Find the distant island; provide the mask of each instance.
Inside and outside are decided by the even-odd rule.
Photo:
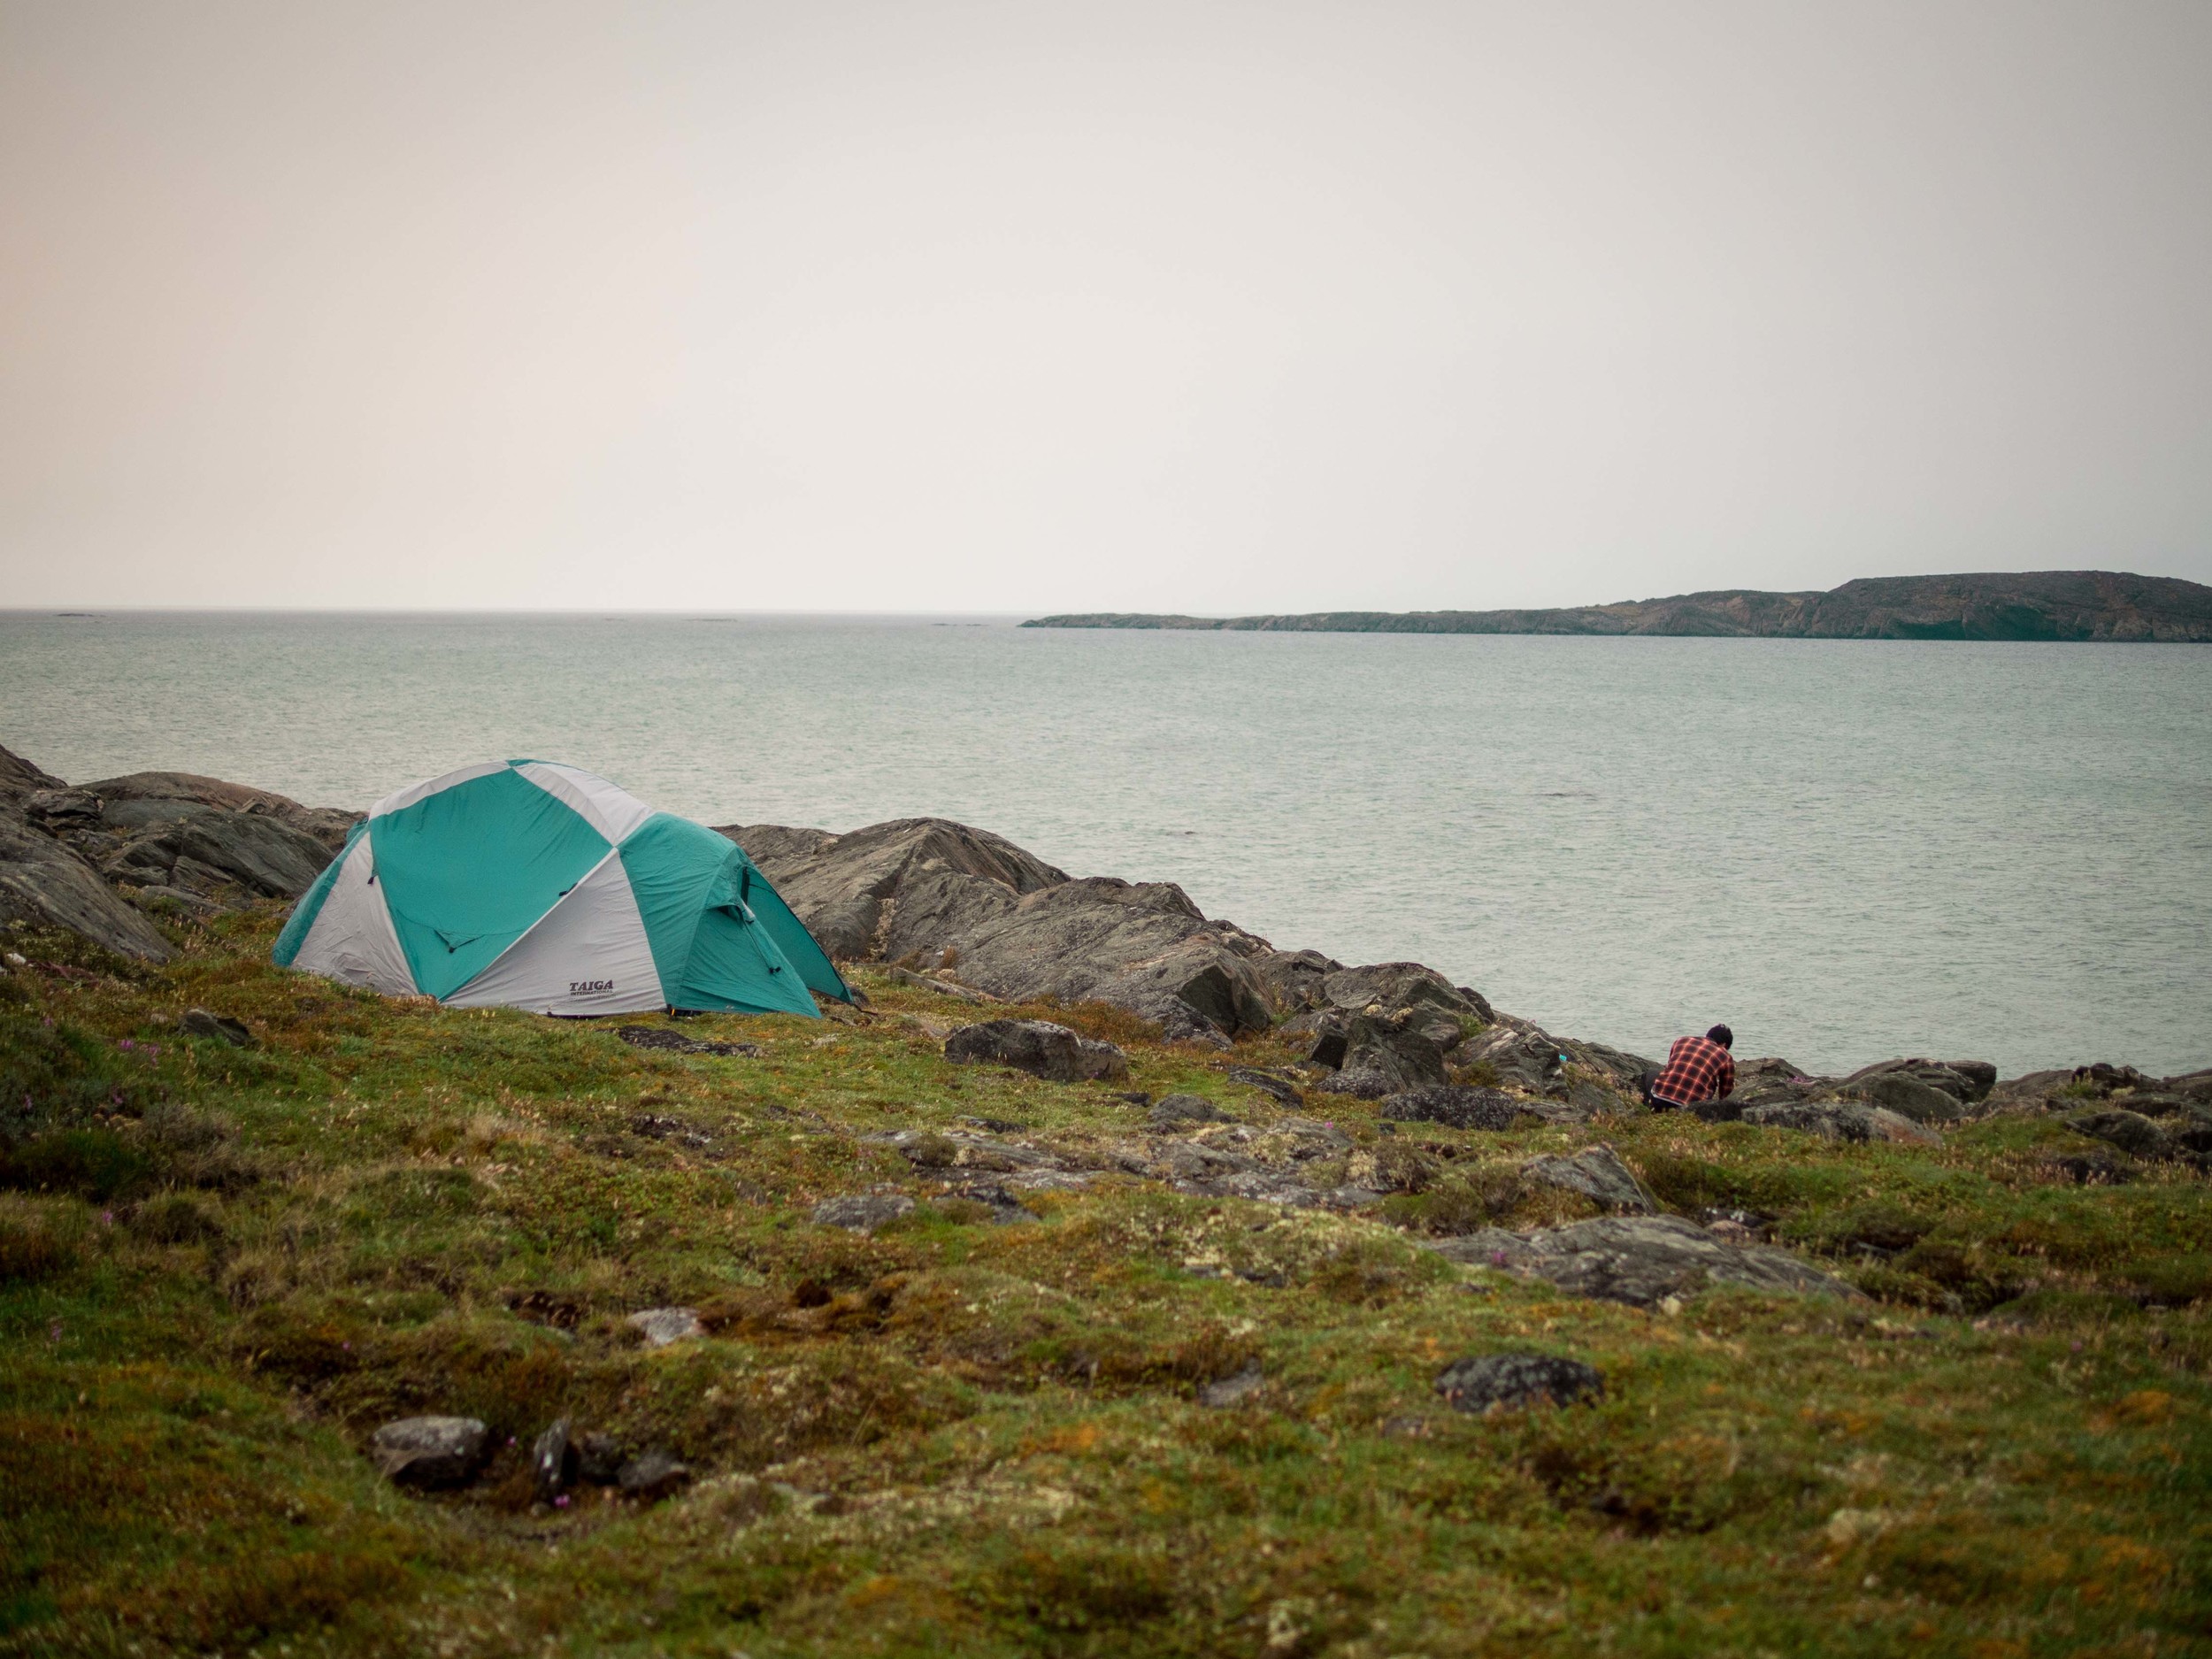
[[[1858,579],[1829,591],[1720,590],[1586,607],[1408,612],[1336,611],[1217,618],[1143,613],[1058,614],[1025,622],[1031,627],[1510,634],[1574,634],[1919,640],[2212,642],[2212,587],[2175,579],[2105,572],[2045,572]]]

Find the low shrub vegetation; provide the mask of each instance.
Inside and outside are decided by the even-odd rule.
[[[634,1048],[612,1026],[389,1001],[271,968],[274,912],[164,921],[180,953],[158,971],[19,929],[0,1014],[0,1654],[1302,1655],[2212,1653],[2212,1205],[2190,1166],[2142,1162],[2087,1185],[2062,1168],[2087,1144],[2052,1118],[2005,1118],[1952,1127],[1941,1147],[1863,1146],[1621,1108],[1592,1125],[1485,1132],[1381,1123],[1372,1104],[1316,1094],[1288,1109],[1227,1072],[1296,1057],[1270,1037],[1211,1055],[1108,1008],[1023,1008],[1128,1048],[1129,1080],[1072,1086],[942,1060],[941,1037],[969,1011],[922,987],[862,972],[871,1006],[833,1020],[687,1018],[685,1033],[757,1044],[757,1056]],[[1669,1210],[1778,1243],[1859,1286],[1861,1300],[1706,1292],[1647,1312],[1450,1263],[1434,1241],[1598,1213],[1522,1166],[1605,1140]],[[1179,1193],[1107,1156],[1146,1128],[1127,1092],[1199,1094],[1262,1133],[1317,1119],[1315,1175],[1376,1194],[1341,1210]],[[1455,1359],[1531,1350],[1594,1367],[1604,1388],[1584,1404],[1455,1412],[1432,1386]],[[456,1486],[396,1487],[368,1456],[380,1425],[418,1414],[479,1419],[481,1462]],[[975,1164],[977,1135],[1089,1150],[1088,1181],[995,1194],[1019,1171]],[[533,1441],[558,1423],[592,1473],[545,1502],[529,1464]],[[811,1222],[826,1198],[906,1195],[871,1232]],[[668,1306],[696,1310],[697,1333],[655,1348],[630,1316]],[[195,1005],[244,1023],[250,1048],[179,1033]]]

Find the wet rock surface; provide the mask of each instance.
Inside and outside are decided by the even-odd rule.
[[[1570,1294],[1645,1307],[1721,1285],[1763,1292],[1807,1294],[1856,1299],[1861,1294],[1848,1284],[1778,1248],[1732,1243],[1679,1217],[1601,1217],[1563,1226],[1517,1233],[1491,1228],[1430,1246],[1455,1263],[1498,1269],[1522,1278],[1542,1279]]]
[[[1432,1388],[1455,1410],[1474,1413],[1547,1405],[1563,1407],[1582,1401],[1603,1398],[1603,1377],[1592,1366],[1568,1357],[1526,1352],[1517,1352],[1474,1356],[1456,1361],[1437,1375]]]

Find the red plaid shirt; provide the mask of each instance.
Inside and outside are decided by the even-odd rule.
[[[1689,1105],[1710,1099],[1721,1099],[1732,1092],[1736,1075],[1730,1050],[1703,1036],[1685,1036],[1673,1041],[1667,1064],[1651,1085],[1651,1096],[1676,1105]]]

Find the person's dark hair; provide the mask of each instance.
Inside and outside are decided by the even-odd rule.
[[[1732,1030],[1726,1024],[1717,1024],[1707,1032],[1707,1038],[1725,1048],[1732,1047],[1733,1034]]]

